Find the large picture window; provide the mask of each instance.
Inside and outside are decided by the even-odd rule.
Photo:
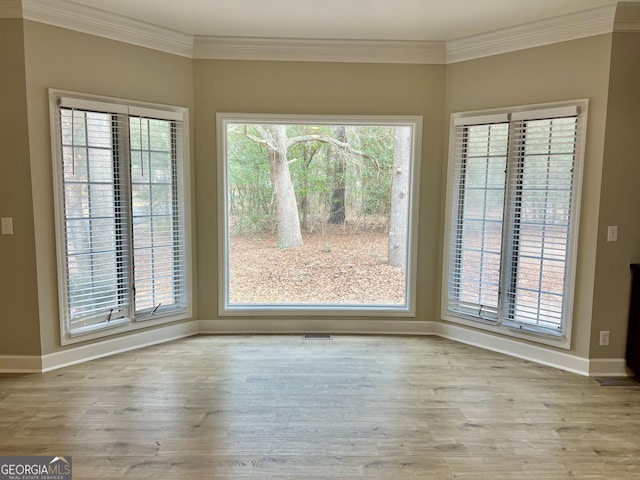
[[[536,334],[568,346],[575,274],[575,260],[585,118],[587,103],[583,101],[569,104],[515,109],[509,111],[453,115],[448,200],[448,224],[445,249],[443,315],[447,319],[457,321],[470,320],[511,332]]]
[[[185,181],[185,131],[186,109],[142,105],[52,91],[51,98],[56,204],[60,299],[63,339],[143,320],[176,318],[190,314],[186,244]]]
[[[291,314],[317,312],[325,314],[413,315],[414,307],[417,203],[421,124],[420,117],[349,117],[218,114],[220,201],[223,210],[220,216],[220,314]]]

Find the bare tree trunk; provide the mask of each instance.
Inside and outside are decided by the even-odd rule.
[[[287,159],[287,134],[285,125],[273,125],[265,128],[270,132],[272,138],[268,150],[274,192],[278,239],[277,244],[278,248],[294,247],[303,245],[301,230],[296,198]]]
[[[330,205],[329,224],[343,225],[346,220],[345,187],[345,169],[346,167],[342,152],[337,151],[337,149],[333,149],[332,154],[334,158],[334,176],[333,181],[334,181]],[[346,128],[344,125],[334,126],[335,139],[343,143],[347,143],[346,132]]]
[[[409,172],[411,149],[411,127],[394,127],[394,158],[389,236],[388,259],[389,265],[404,268],[406,264],[408,228],[409,198]]]
[[[297,203],[287,159],[287,152],[290,147],[302,142],[323,142],[344,150],[356,155],[375,160],[371,155],[353,148],[347,143],[326,135],[309,134],[288,138],[286,125],[253,125],[259,136],[245,133],[245,135],[257,142],[267,146],[273,186],[278,237],[278,247],[282,248],[299,246],[303,244]],[[346,141],[346,127],[341,127],[344,132],[344,136]],[[344,201],[344,187],[342,195]],[[341,181],[344,182],[343,174]],[[344,216],[344,205],[342,209]]]
[[[311,206],[311,202],[309,198],[309,190],[310,188],[309,179],[311,164],[316,154],[318,153],[319,149],[314,150],[312,146],[308,146],[305,144],[302,149],[303,155],[303,159],[302,163],[303,169],[303,177],[301,183],[301,188],[299,191],[300,205],[299,210],[302,215],[301,225],[304,230],[310,231],[311,227],[309,224],[309,218]]]

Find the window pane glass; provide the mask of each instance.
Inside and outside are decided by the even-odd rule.
[[[132,192],[132,199],[133,217],[138,221],[142,221],[146,217],[148,222],[148,218],[151,214],[151,188],[149,184],[137,183],[133,183],[131,188]]]
[[[453,211],[455,228],[451,260],[450,307],[463,313],[468,313],[490,319],[496,319],[499,305],[500,274],[502,255],[502,239],[508,139],[508,124],[466,126],[457,129],[460,140],[456,154],[456,180],[458,192]]]
[[[522,154],[517,172],[518,186],[512,209],[514,215],[512,271],[515,275],[509,294],[511,307],[510,314],[515,321],[551,329],[562,329],[565,278],[572,202],[573,178],[573,160],[576,125],[576,118],[563,118],[523,122],[521,127],[523,143]]]
[[[154,184],[151,188],[152,202],[152,211],[153,215],[170,215],[173,210],[173,190],[171,185],[158,185]]]
[[[171,165],[171,156],[169,151],[164,151],[160,152],[156,151],[150,154],[150,175],[155,183],[164,183],[170,185],[172,181],[171,172],[172,172]]]
[[[187,254],[184,240],[189,236],[185,216],[184,188],[188,183],[188,166],[183,164],[183,153],[188,143],[179,118],[184,109],[172,108],[159,110],[151,106],[127,105],[121,100],[86,98],[79,95],[51,91],[50,106],[59,116],[52,124],[52,136],[58,144],[54,149],[54,169],[57,178],[55,201],[57,217],[58,264],[64,276],[60,299],[63,342],[70,341],[70,337],[92,332],[111,326],[124,326],[131,320],[143,320],[157,316],[180,315],[188,310]],[[129,115],[134,111],[159,116],[153,119]]]
[[[226,242],[223,260],[227,264],[228,280],[224,278],[226,307],[235,310],[257,306],[264,308],[324,308],[377,309],[382,307],[400,310],[408,308],[408,259],[412,196],[413,126],[392,124],[372,125],[353,123],[299,123],[294,118],[291,123],[263,124],[259,120],[225,124],[225,213],[227,220]]]
[[[150,171],[149,158],[149,151],[133,150],[132,148],[131,153],[131,176],[132,182],[137,183],[144,183],[148,176]]]
[[[86,182],[88,178],[87,157],[87,149],[84,147],[75,147],[70,144],[63,146],[63,173],[65,181],[70,182]]]
[[[122,234],[115,198],[115,192],[117,187],[114,165],[112,114],[80,111],[62,108],[60,112],[63,165],[63,187],[64,197],[66,270],[67,286],[68,321],[71,333],[75,329],[123,316],[126,312],[125,286],[121,268],[123,262],[120,238]]]
[[[587,103],[577,101],[575,105],[547,106],[514,109],[500,113],[491,112],[454,115],[452,133],[454,150],[451,155],[453,177],[449,203],[451,213],[448,243],[449,260],[444,269],[448,279],[445,318],[490,321],[509,334],[526,331],[546,335],[551,343],[568,345],[568,339],[563,336],[570,321],[569,317],[573,293],[569,288],[575,273],[570,250],[576,245],[575,206],[577,186],[575,169],[582,166],[582,153],[578,148],[584,137],[583,113]],[[484,120],[505,122],[501,124],[478,124]]]
[[[184,269],[181,265],[184,259],[183,235],[179,228],[180,223],[178,199],[178,173],[176,168],[175,123],[170,121],[135,117],[130,119],[133,226],[133,238],[135,273],[135,286],[136,312],[143,315],[150,314],[158,314],[168,309],[184,306]]]

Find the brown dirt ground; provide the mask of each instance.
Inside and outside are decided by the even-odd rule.
[[[230,243],[230,304],[335,304],[339,305],[358,304],[404,304],[405,269],[388,266],[387,261],[388,234],[372,231],[350,231],[341,227],[333,227],[329,231],[303,234],[304,246],[284,249],[276,249],[276,236],[268,234],[256,236],[232,236]]]

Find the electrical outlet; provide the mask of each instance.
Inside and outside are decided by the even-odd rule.
[[[618,233],[618,227],[616,226],[608,226],[607,237],[607,241],[610,242],[615,242],[617,241]]]
[[[13,221],[12,217],[3,217],[0,219],[1,231],[2,235],[13,235]]]
[[[599,341],[600,346],[605,346],[609,345],[609,338],[610,332],[608,331],[600,331],[600,343]]]

